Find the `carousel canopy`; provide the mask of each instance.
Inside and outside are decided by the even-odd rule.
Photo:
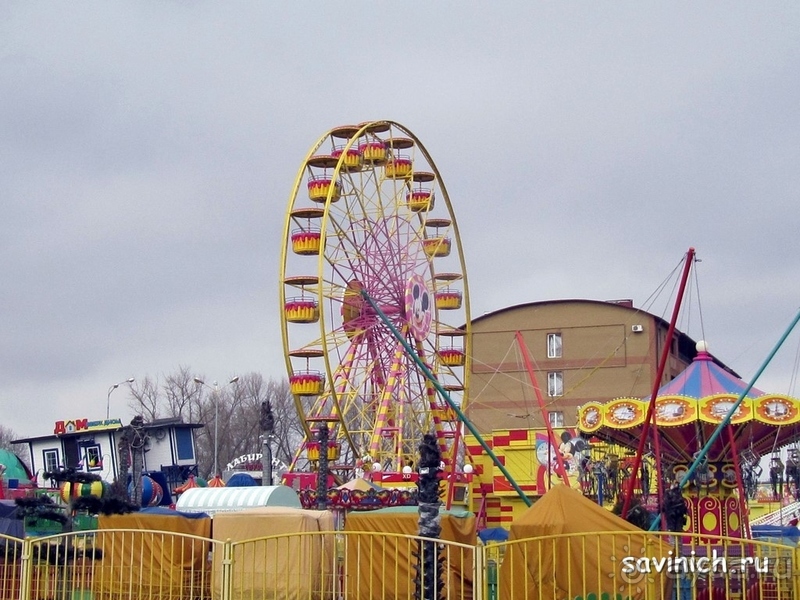
[[[747,387],[746,383],[716,363],[708,352],[703,342],[698,342],[698,353],[692,363],[676,378],[658,390],[655,406],[655,428],[659,435],[662,459],[672,462],[691,462],[693,455],[703,447]],[[747,452],[746,457],[759,457],[800,438],[800,400],[783,395],[768,394],[752,387],[729,421],[738,453]],[[579,409],[579,427],[583,432],[629,448],[637,448],[641,437],[650,399],[622,398],[605,403],[589,402]],[[730,433],[723,430],[709,451],[708,460],[712,462],[734,462]]]

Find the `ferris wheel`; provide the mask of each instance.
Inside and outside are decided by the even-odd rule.
[[[428,152],[410,131],[394,121],[378,121],[331,129],[314,144],[300,167],[289,202],[285,222],[280,274],[282,339],[291,390],[306,436],[289,469],[294,472],[314,471],[321,452],[325,452],[330,469],[345,479],[354,468],[402,473],[415,463],[423,434],[435,433],[445,462],[452,465],[464,446],[457,417],[425,373],[426,369],[455,404],[463,407],[469,372],[469,302],[466,272],[457,225],[446,189]],[[316,433],[322,422],[329,428],[328,448],[321,448]],[[398,334],[414,352],[397,339]]]

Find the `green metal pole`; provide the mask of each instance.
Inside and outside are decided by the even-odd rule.
[[[742,391],[737,400],[729,410],[724,418],[715,429],[700,452],[695,458],[693,462],[679,484],[679,489],[683,489],[683,487],[690,479],[696,469],[703,460],[712,446],[723,430],[730,422],[734,414],[756,382],[787,338],[800,319],[800,310],[756,373],[751,381],[746,388]],[[654,530],[661,521],[655,520],[650,527],[650,531]]]
[[[449,395],[419,357],[416,352],[387,317],[365,290],[361,290],[362,295],[400,343],[422,371],[425,376],[434,386],[449,406],[456,414],[461,422],[467,427],[470,432],[478,441],[484,450],[515,490],[526,505],[531,507],[532,503],[515,481],[502,463],[461,410],[452,400]]]

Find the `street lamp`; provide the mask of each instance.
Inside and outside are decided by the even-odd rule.
[[[214,475],[219,474],[218,467],[218,415],[219,393],[220,387],[216,381],[212,382],[212,385],[206,384],[203,380],[198,377],[193,377],[194,382],[207,387],[212,390],[212,394],[214,397],[214,406],[215,410],[214,415]],[[239,381],[239,376],[235,376],[229,381],[227,385],[233,384]]]
[[[121,385],[126,383],[130,384],[134,382],[135,378],[131,377],[123,381],[110,386],[107,396],[107,411],[106,420],[109,420],[110,416],[110,399],[111,393]]]

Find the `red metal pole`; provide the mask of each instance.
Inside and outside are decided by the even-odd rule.
[[[691,266],[695,253],[694,248],[690,247],[687,253],[681,281],[668,330],[656,377],[653,383],[653,387],[648,409],[634,463],[632,473],[637,473],[640,467],[643,451],[648,435],[651,422],[655,423],[655,402],[670,351],[673,336]],[[660,448],[657,430],[654,436],[654,447],[656,454],[656,462],[658,474],[658,489],[659,503],[661,505],[663,480],[660,473]],[[621,515],[623,519],[627,516],[633,493],[635,477],[631,477],[625,495]]]
[[[567,476],[565,467],[554,431],[548,417],[543,397],[533,370],[529,354],[523,338],[521,332],[517,330],[516,335],[516,339],[521,350],[525,364],[527,370],[533,386],[542,415],[548,431],[548,436],[555,446],[556,450],[556,458],[563,481],[566,486],[571,487]],[[548,473],[550,468],[548,464]]]

